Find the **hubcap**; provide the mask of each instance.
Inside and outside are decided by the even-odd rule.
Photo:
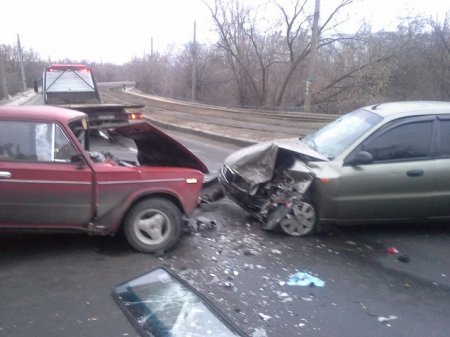
[[[161,243],[165,241],[170,233],[170,221],[166,215],[158,210],[151,209],[140,212],[136,219],[134,225],[134,230],[136,235],[139,240],[145,244],[152,245],[156,245]]]
[[[294,236],[302,236],[310,233],[313,229],[315,225],[316,219],[315,211],[313,206],[305,202],[301,202],[293,206],[292,211],[293,214],[288,215],[288,217],[284,219],[279,223],[283,231],[288,234]]]

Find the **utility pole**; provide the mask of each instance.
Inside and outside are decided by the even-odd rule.
[[[19,56],[19,62],[20,66],[22,83],[22,87],[23,91],[26,91],[27,88],[26,83],[24,68],[23,63],[23,55],[20,40],[19,34],[17,34],[17,44]]]
[[[315,6],[313,24],[312,34],[311,41],[311,48],[309,57],[308,72],[307,76],[305,93],[304,110],[306,112],[310,112],[311,105],[312,87],[315,69],[316,57],[317,51],[318,31],[318,27],[320,12],[320,0],[315,0]]]
[[[151,57],[152,59],[154,55],[153,42],[153,36],[151,36],[151,55],[150,53]]]
[[[194,21],[193,39],[192,50],[192,55],[193,59],[192,64],[192,84],[191,93],[192,101],[196,102],[196,96],[197,76],[197,53],[196,32],[196,21]]]
[[[0,44],[0,75],[2,83],[3,93],[4,98],[5,100],[9,99],[9,93],[6,80],[6,74],[4,66],[4,54],[2,46]]]

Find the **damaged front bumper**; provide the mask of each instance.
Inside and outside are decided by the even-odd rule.
[[[219,174],[219,180],[223,187],[225,195],[263,223],[263,228],[269,230],[275,229],[279,225],[286,227],[289,234],[296,235],[303,235],[314,227],[317,217],[307,192],[316,176],[308,166],[308,160],[325,160],[321,155],[311,156],[311,151],[295,151],[295,147],[290,144],[286,147],[281,143],[271,142],[258,144],[232,154],[225,162]],[[291,231],[288,227],[299,228]],[[300,231],[303,226],[305,231]]]

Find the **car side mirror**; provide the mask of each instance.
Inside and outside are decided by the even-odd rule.
[[[364,165],[373,163],[374,159],[371,153],[370,153],[366,151],[361,151],[357,153],[351,159],[346,162],[347,164],[352,165]]]
[[[80,154],[76,154],[72,156],[71,156],[70,160],[72,164],[75,164],[77,169],[82,169],[84,166],[84,160],[82,155]]]

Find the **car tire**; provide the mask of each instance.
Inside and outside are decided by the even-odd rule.
[[[318,216],[316,209],[314,205],[309,197],[306,197],[302,200],[293,205],[291,212],[284,219],[280,221],[280,229],[285,233],[292,236],[304,236],[312,234],[317,230]]]
[[[124,232],[128,242],[132,247],[141,252],[147,253],[162,252],[169,250],[177,243],[182,233],[182,218],[181,213],[177,206],[172,202],[166,199],[158,198],[150,198],[142,201],[133,206],[126,216],[124,222]]]

